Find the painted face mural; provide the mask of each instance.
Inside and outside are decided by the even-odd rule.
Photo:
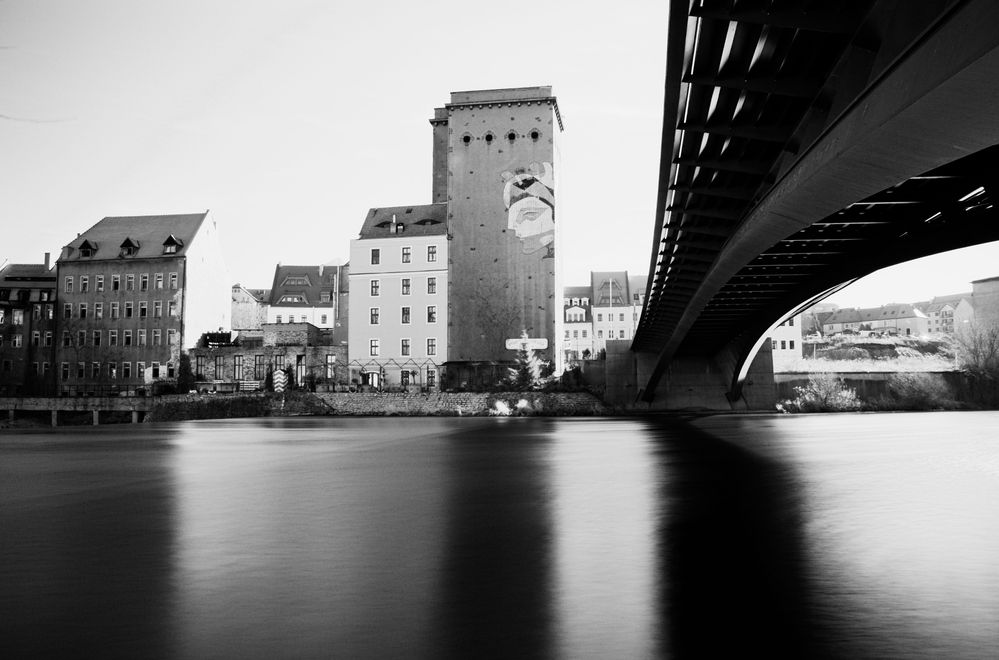
[[[539,163],[533,162],[526,170],[519,168],[513,172],[506,171],[501,175],[504,182],[503,195],[504,204],[508,214],[508,229],[512,229],[521,241],[523,251],[526,255],[546,248],[546,256],[554,256],[554,185],[552,164],[548,162]]]

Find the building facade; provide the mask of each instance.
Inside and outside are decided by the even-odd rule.
[[[447,204],[432,204],[412,207],[375,208],[369,211],[357,239],[350,241],[349,301],[352,312],[349,316],[348,362],[353,384],[380,389],[397,387],[435,389],[440,387],[441,367],[448,360],[449,296],[448,264],[450,255],[447,228]]]
[[[929,301],[914,304],[917,308],[928,317],[928,334],[944,334],[953,335],[957,329],[972,321],[974,317],[974,310],[971,303],[972,293],[935,297]]]
[[[451,93],[449,104],[435,110],[433,125],[433,201],[447,204],[447,230],[450,241],[450,256],[448,304],[450,311],[447,337],[448,381],[454,384],[494,378],[496,374],[480,367],[512,362],[516,354],[505,346],[508,339],[517,338],[525,331],[530,338],[545,339],[547,346],[538,357],[551,362],[556,372],[561,372],[563,358],[563,311],[558,229],[555,196],[559,162],[559,138],[562,128],[557,102],[550,87],[531,87]]]
[[[999,325],[999,276],[972,281],[973,291],[971,301],[974,311],[974,323],[984,326]]]
[[[182,350],[193,347],[202,334],[230,327],[229,279],[221,259],[215,222],[205,213],[181,215],[107,217],[79,235],[64,248],[57,264],[58,295],[56,353],[58,390],[65,394],[96,394],[138,390],[158,380],[176,378]]]
[[[337,327],[341,314],[341,283],[346,281],[347,267],[338,265],[300,266],[278,264],[276,268],[266,313],[267,323],[309,323],[320,328],[333,329]]]
[[[929,326],[927,316],[912,304],[892,304],[874,308],[849,308],[836,310],[823,321],[823,335],[829,335],[848,333],[899,336],[919,336],[927,334]]]
[[[232,286],[231,295],[231,330],[238,333],[249,332],[259,332],[263,324],[267,322],[267,314],[270,297],[270,289],[249,289],[237,283]]]
[[[587,286],[570,286],[564,288],[564,333],[563,348],[565,355],[565,363],[569,365],[579,360],[589,359],[595,356],[593,345],[593,319],[591,311],[591,289]]]
[[[803,315],[797,315],[783,322],[773,329],[770,335],[773,365],[774,372],[792,371],[803,355]]]
[[[49,254],[46,252],[44,264],[7,264],[0,271],[0,395],[46,395],[54,392],[55,376],[53,367],[55,358],[55,337],[56,273],[49,263]]]

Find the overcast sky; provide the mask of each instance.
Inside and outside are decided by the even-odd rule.
[[[250,287],[269,287],[276,262],[305,264],[344,261],[369,207],[430,203],[431,128],[427,121],[452,91],[551,84],[565,124],[557,194],[565,284],[586,284],[590,270],[648,271],[653,230],[661,130],[666,3],[656,0],[625,0],[614,3],[574,0],[509,5],[487,2],[294,0],[262,2],[247,0],[0,0],[0,222],[3,228],[0,261],[38,262],[46,251],[53,253],[104,216],[200,212],[208,208],[218,223],[232,280]],[[900,275],[849,288],[831,300],[842,305],[865,306],[922,299],[971,289],[970,280],[999,274],[999,243],[911,266]]]

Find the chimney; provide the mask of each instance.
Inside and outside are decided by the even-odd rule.
[[[47,271],[50,267],[50,253],[45,251],[44,256],[44,265]]]

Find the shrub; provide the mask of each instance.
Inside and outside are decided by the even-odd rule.
[[[887,385],[889,400],[892,409],[899,410],[927,410],[953,408],[957,407],[951,389],[939,374],[919,373],[898,373],[890,376]]]
[[[853,411],[861,409],[861,403],[854,390],[846,387],[841,378],[828,374],[815,374],[810,377],[807,385],[794,388],[797,396],[779,403],[776,408],[782,412],[832,412]]]

